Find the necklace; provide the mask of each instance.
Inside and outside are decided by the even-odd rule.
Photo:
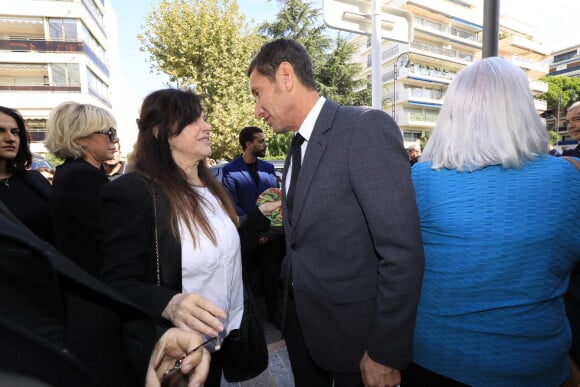
[[[5,177],[7,178],[0,179],[0,183],[2,183],[5,185],[3,186],[9,187],[9,177]]]

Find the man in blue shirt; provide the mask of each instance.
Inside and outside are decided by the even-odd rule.
[[[263,131],[257,127],[250,126],[242,129],[239,135],[239,141],[243,151],[241,155],[223,167],[222,184],[230,194],[239,217],[242,222],[250,211],[256,207],[256,201],[259,195],[268,188],[277,187],[277,181],[274,166],[258,157],[264,157],[267,147]],[[281,262],[284,252],[283,238],[264,235],[260,237],[258,247],[251,253],[251,257],[243,257],[244,268],[255,291],[259,294],[260,287],[265,296],[268,315],[270,321],[279,328],[280,324],[280,317],[278,295],[280,268]]]

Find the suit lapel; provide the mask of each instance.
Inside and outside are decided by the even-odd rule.
[[[328,131],[331,130],[339,105],[332,101],[327,100],[324,105],[317,120],[310,138],[308,144],[303,160],[296,188],[293,205],[293,225],[299,224],[300,219],[304,203],[306,199],[315,173],[326,148],[327,142],[326,136]]]

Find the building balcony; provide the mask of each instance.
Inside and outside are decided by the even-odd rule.
[[[534,99],[534,103],[537,111],[539,112],[543,112],[547,110],[547,101],[536,99]]]
[[[415,88],[407,88],[396,93],[395,100],[396,103],[416,104],[439,107],[443,103],[444,97],[444,93],[438,90],[434,90]]]
[[[548,92],[548,83],[541,81],[535,80],[537,81],[530,81],[530,88],[533,94],[536,95],[544,94],[544,93]]]
[[[10,84],[4,84],[0,83],[0,92],[10,91],[11,92],[28,92],[32,91],[45,92],[81,92],[81,85],[60,85],[38,84],[20,85]]]
[[[396,112],[396,121],[400,127],[413,127],[423,129],[430,129],[434,126],[437,119],[437,114],[433,113],[405,112],[401,109],[401,113]]]
[[[473,62],[474,58],[473,54],[464,52],[457,50],[446,48],[441,45],[434,44],[424,41],[414,40],[410,45],[412,49],[417,50],[418,53],[425,56],[430,57],[463,65],[467,65]]]
[[[19,52],[77,52],[82,53],[84,50],[84,46],[82,41],[61,41],[37,39],[22,38],[22,39],[17,38],[15,39],[0,39],[0,50],[4,51]]]
[[[510,35],[499,40],[499,52],[505,55],[515,55],[528,58],[537,61],[543,61],[546,57],[550,55],[550,49],[540,42],[534,41],[518,35]]]
[[[504,57],[513,64],[523,69],[526,73],[529,79],[536,80],[545,75],[549,73],[549,67],[548,63],[542,62],[538,62],[521,56],[514,55]]]
[[[398,70],[399,79],[403,79],[407,78],[432,83],[437,83],[447,85],[452,81],[456,74],[456,72],[449,71],[442,68],[432,67],[423,65],[415,64],[411,67],[407,68],[403,66]]]

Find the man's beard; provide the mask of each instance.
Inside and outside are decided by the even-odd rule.
[[[259,157],[261,158],[265,157],[265,155],[266,151],[265,150],[258,152],[259,151],[255,151],[254,154],[255,157]]]

